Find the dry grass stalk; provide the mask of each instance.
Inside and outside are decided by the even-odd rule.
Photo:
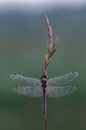
[[[43,66],[43,75],[46,75],[47,77],[47,68],[50,61],[51,56],[53,55],[56,49],[56,46],[58,42],[58,37],[57,35],[55,39],[53,43],[52,32],[52,27],[50,25],[49,21],[48,16],[45,15],[45,19],[48,31],[49,40],[50,42],[48,46],[47,52],[46,52]]]
[[[52,27],[50,25],[48,17],[45,15],[45,19],[48,31],[49,40],[50,42],[47,49],[44,59],[43,70],[43,75],[47,76],[47,68],[50,62],[50,59],[51,57],[54,53],[56,49],[56,46],[58,42],[58,37],[57,35],[55,39],[53,43],[52,32]],[[45,116],[44,117],[45,130],[48,130],[48,124],[47,119],[47,115]]]
[[[45,130],[48,130],[48,126],[47,117],[45,115],[44,118]]]

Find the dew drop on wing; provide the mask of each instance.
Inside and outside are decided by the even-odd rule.
[[[59,85],[65,85],[72,82],[77,76],[78,78],[78,72],[73,72],[75,71],[71,72],[62,76],[60,76],[53,78],[49,79],[48,82],[49,85],[56,85],[54,86]]]
[[[42,87],[38,86],[33,87],[31,86],[27,87],[29,86],[17,86],[19,87],[15,87],[13,88],[13,92],[24,95],[31,97],[38,97],[42,96]]]
[[[72,93],[76,91],[78,89],[74,86],[58,86],[60,87],[52,86],[48,86],[46,90],[46,92],[47,96],[52,97],[61,97]]]

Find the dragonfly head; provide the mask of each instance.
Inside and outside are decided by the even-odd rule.
[[[47,87],[48,81],[48,76],[44,75],[42,76],[41,76],[40,80],[41,78],[42,87],[45,88]]]

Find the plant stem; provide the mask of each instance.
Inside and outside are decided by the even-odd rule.
[[[44,118],[44,120],[45,130],[48,130],[48,125],[47,116],[42,117]]]

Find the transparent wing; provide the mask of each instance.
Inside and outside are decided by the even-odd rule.
[[[38,86],[36,85],[41,86],[41,81],[39,79],[26,77],[19,74],[14,74],[16,73],[12,74],[11,73],[10,77],[13,81],[17,81],[18,80],[26,82],[28,85],[29,86]]]
[[[36,87],[29,86],[31,87],[26,86],[17,86],[19,87],[14,87],[13,90],[13,92],[23,95],[25,95],[31,97],[38,97],[42,96],[42,87],[40,86],[34,86]]]
[[[48,86],[46,89],[46,95],[50,97],[61,97],[72,93],[76,91],[78,89],[74,86],[63,86],[59,87],[53,86]]]
[[[77,77],[78,77],[78,72],[71,72],[62,76],[57,77],[49,79],[48,82],[49,85],[65,85],[71,82]]]

